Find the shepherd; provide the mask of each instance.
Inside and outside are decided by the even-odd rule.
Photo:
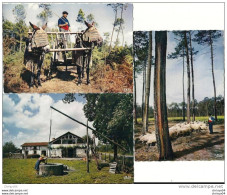
[[[43,155],[41,155],[37,161],[35,165],[36,175],[39,175],[39,166],[41,162],[45,163],[46,165],[47,161],[47,158]]]
[[[213,114],[209,114],[209,118],[208,121],[210,134],[213,134],[213,125],[215,120],[212,115]]]
[[[70,26],[70,24],[67,18],[68,14],[68,12],[67,11],[63,11],[62,14],[63,15],[60,19],[59,17],[58,23],[59,31],[62,32],[66,32],[71,31]],[[65,49],[66,47],[66,46],[68,39],[69,36],[67,34],[66,36],[62,35],[61,36],[64,47]]]

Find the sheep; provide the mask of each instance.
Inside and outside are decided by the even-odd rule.
[[[170,138],[174,139],[175,138],[186,135],[190,134],[193,131],[207,130],[208,128],[204,122],[199,121],[195,121],[188,124],[186,122],[180,123],[177,124],[169,128],[169,132]],[[153,133],[148,133],[139,137],[139,140],[143,142],[146,142],[146,144],[150,144],[155,145],[156,143],[156,138],[155,131],[151,132]]]

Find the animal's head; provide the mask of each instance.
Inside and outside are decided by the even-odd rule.
[[[47,26],[47,22],[44,26],[40,27],[39,27],[35,25],[30,22],[29,22],[33,30],[32,41],[32,48],[42,48],[42,50],[46,53],[48,52],[50,48],[48,40],[48,36],[46,32],[45,31],[45,30]]]
[[[45,30],[47,26],[47,23],[41,28],[35,25],[30,22],[29,23],[31,27],[32,27],[33,31],[42,30],[40,29]]]
[[[85,21],[85,25],[88,27],[85,31],[83,35],[83,40],[85,41],[92,42],[95,44],[93,45],[101,46],[103,41],[103,39],[100,35],[96,27],[95,28],[95,23],[93,22],[90,24]]]

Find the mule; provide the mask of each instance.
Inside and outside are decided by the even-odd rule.
[[[87,50],[75,51],[72,54],[72,62],[74,62],[77,66],[78,80],[78,84],[79,86],[82,82],[81,78],[84,78],[84,71],[86,67],[86,69],[87,81],[86,79],[87,86],[90,82],[89,76],[90,68],[90,62],[92,53],[92,49],[96,46],[101,46],[103,41],[103,40],[95,26],[94,23],[90,24],[85,21],[85,25],[87,26],[87,29],[81,34],[76,37],[76,44],[75,42],[74,48],[91,48]]]
[[[40,73],[41,75],[41,68],[43,64],[45,56],[45,54],[49,52],[50,48],[48,40],[48,36],[46,32],[43,30],[45,30],[47,26],[47,22],[42,28],[38,27],[30,22],[29,22],[33,30],[32,33],[26,41],[26,46],[24,56],[24,63],[26,66],[26,67],[30,69],[31,73],[31,78],[30,82],[29,87],[33,87],[34,84],[35,86],[35,78],[36,78],[38,82],[38,86],[41,86]]]

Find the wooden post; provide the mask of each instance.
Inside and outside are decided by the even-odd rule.
[[[50,128],[49,141],[48,145],[49,149],[49,156],[47,157],[51,157],[51,151],[49,143],[50,143],[51,133],[52,119],[52,110],[51,110],[50,123]]]
[[[87,121],[87,128],[86,126],[87,134],[87,145],[86,158],[87,169],[87,173],[89,173],[89,158],[88,160],[89,156],[89,143],[88,130],[88,118]]]
[[[54,43],[53,38],[53,34],[51,34],[51,39],[52,49],[54,49]]]
[[[122,165],[122,170],[124,170],[125,166],[125,156],[123,154]]]

